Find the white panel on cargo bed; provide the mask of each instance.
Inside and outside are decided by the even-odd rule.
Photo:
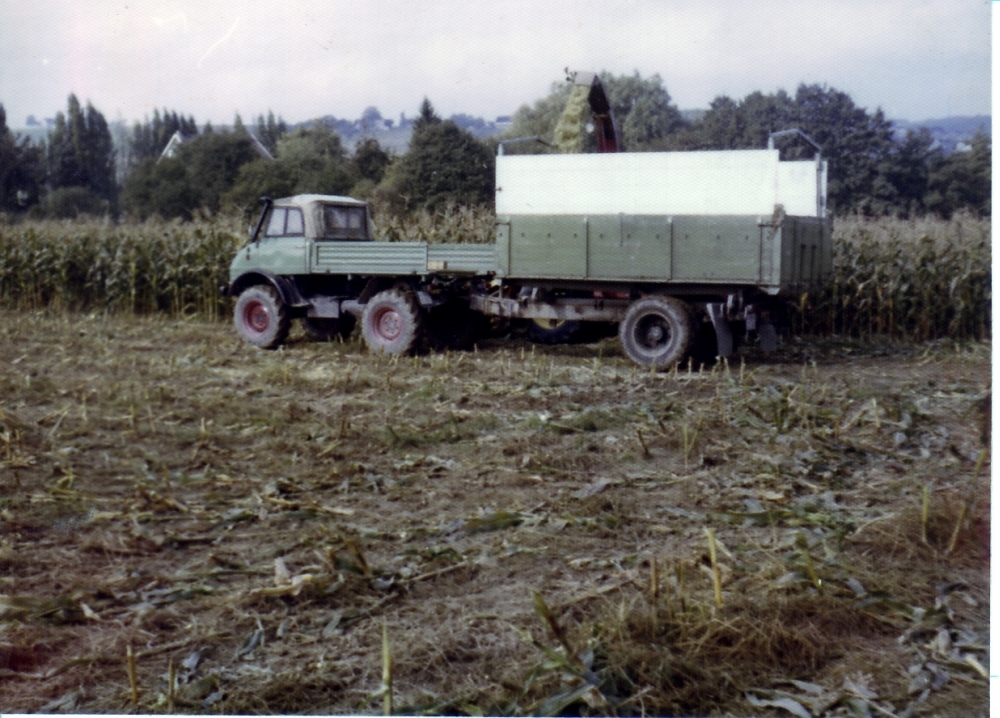
[[[826,162],[819,164],[813,160],[802,161],[780,162],[778,166],[778,201],[784,206],[786,214],[798,216],[825,216]]]
[[[687,152],[556,155],[510,155],[497,157],[496,213],[503,215],[530,214],[608,214],[771,215],[779,199],[778,150],[735,150]],[[815,208],[816,178],[812,178],[811,191]]]

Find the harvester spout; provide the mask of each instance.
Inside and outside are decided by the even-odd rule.
[[[618,141],[610,102],[598,75],[592,72],[574,72],[569,76],[574,85],[589,86],[589,93],[587,99],[592,115],[597,137],[599,153],[613,153],[618,152]]]

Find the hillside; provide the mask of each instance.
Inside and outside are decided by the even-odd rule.
[[[977,115],[973,116],[955,116],[917,121],[891,119],[900,138],[907,130],[927,127],[946,153],[951,153],[960,142],[967,142],[979,129],[991,136],[991,115]],[[290,129],[309,126],[317,122],[325,122],[338,131],[348,151],[352,151],[357,142],[365,137],[374,135],[384,149],[397,155],[405,154],[412,131],[411,125],[386,127],[378,126],[374,131],[364,132],[359,129],[360,121],[339,120],[330,116],[293,124]],[[480,139],[498,135],[509,125],[480,120],[471,123],[468,115],[461,115],[458,122]],[[12,128],[15,134],[26,137],[33,143],[40,143],[47,138],[50,128],[39,124],[29,128]],[[690,122],[697,122],[705,113],[704,109],[681,110],[682,116]],[[130,132],[127,123],[113,123],[112,130],[119,137],[128,136]]]
[[[911,122],[904,120],[892,120],[900,136],[908,130],[924,127],[929,129],[932,135],[947,153],[953,152],[958,143],[967,141],[975,135],[980,130],[991,136],[991,115],[979,115],[975,116],[954,116],[937,119],[931,119],[918,122]]]

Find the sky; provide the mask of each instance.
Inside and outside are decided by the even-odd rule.
[[[86,0],[13,0],[0,3],[0,97],[11,128],[24,127],[28,114],[43,119],[65,110],[70,92],[99,109],[108,120],[138,121],[165,107],[203,123],[230,124],[238,111],[246,123],[270,110],[292,124],[328,115],[355,120],[372,105],[386,118],[414,117],[426,96],[441,116],[463,113],[493,119],[546,96],[565,77],[564,68],[659,77],[679,109],[705,108],[720,94],[739,100],[752,92],[794,91],[802,83],[818,83],[848,93],[857,105],[872,111],[880,107],[890,119],[916,120],[991,113],[991,3],[987,0],[548,0]]]

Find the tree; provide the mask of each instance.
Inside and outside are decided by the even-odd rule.
[[[927,209],[947,218],[963,208],[985,218],[991,213],[991,137],[980,129],[972,138],[968,149],[954,152],[948,155],[939,154],[933,157],[928,170],[928,192],[925,199]]]
[[[258,159],[241,167],[235,182],[224,196],[224,203],[243,208],[254,205],[260,197],[280,198],[298,194],[299,176],[292,164],[278,160]]]
[[[414,133],[428,126],[439,124],[443,121],[437,114],[428,98],[425,97],[422,102],[417,119],[414,121],[413,128]]]
[[[114,209],[117,205],[117,187],[115,166],[116,152],[108,124],[102,114],[88,102],[85,113],[85,124],[81,142],[88,189],[98,197],[108,200]]]
[[[310,128],[300,128],[278,140],[275,160],[258,159],[241,167],[230,190],[225,193],[224,201],[240,206],[251,204],[263,195],[278,197],[301,193],[346,194],[355,182],[356,175],[338,134],[321,122]]]
[[[704,146],[720,149],[736,149],[744,143],[744,129],[745,121],[742,113],[739,104],[727,96],[716,97],[711,103],[708,112],[703,117],[699,124],[701,136],[701,142]]]
[[[117,198],[117,186],[115,180],[115,153],[113,143],[105,117],[88,102],[84,109],[75,95],[71,94],[68,100],[67,114],[57,113],[54,130],[49,134],[48,155],[48,179],[51,189],[81,187],[105,204],[107,209],[114,210]]]
[[[426,115],[422,106],[421,117],[416,123],[407,153],[402,157],[391,180],[391,192],[403,200],[404,210],[425,209],[433,211],[451,204],[468,205],[486,205],[492,201],[495,172],[494,153],[470,133],[460,128],[452,121],[433,121],[433,115]],[[430,103],[425,100],[425,107],[430,108]]]
[[[296,178],[296,191],[329,194],[346,194],[354,182],[354,176],[339,134],[322,123],[316,123],[313,127],[299,129],[282,139],[278,144],[278,160],[291,166],[294,170]]]
[[[82,176],[72,137],[72,131],[67,122],[66,116],[62,111],[56,113],[53,130],[48,135],[47,158],[47,176],[49,185],[54,188],[81,184]],[[79,107],[75,96],[71,96],[70,108]]]
[[[201,207],[213,212],[220,209],[224,197],[236,181],[242,167],[258,158],[254,144],[248,133],[224,132],[212,132],[195,138],[181,145],[174,158],[145,158],[127,180],[123,189],[123,203],[129,212],[141,218],[156,214],[166,218],[190,219],[194,210]]]
[[[84,187],[76,185],[54,189],[48,193],[43,203],[44,215],[49,218],[58,219],[76,219],[83,215],[100,216],[108,212],[108,203],[102,200]]]
[[[658,74],[644,80],[637,71],[630,76],[616,76],[601,72],[601,81],[609,98],[613,115],[617,123],[621,146],[628,151],[636,152],[663,149],[669,136],[684,127],[685,123],[678,109],[671,102],[671,98]]]
[[[141,123],[135,122],[132,127],[131,136],[127,144],[127,150],[123,159],[126,164],[126,177],[143,159],[160,157],[173,135],[178,132],[187,140],[198,136],[198,128],[193,116],[185,117],[177,112],[164,108],[161,115],[160,109],[154,109],[153,117]]]
[[[727,96],[719,96],[712,101],[708,110],[692,127],[687,149],[742,149],[767,147],[769,133],[795,126],[795,103],[783,90],[771,95],[755,92],[738,102]]]
[[[7,126],[7,112],[0,102],[0,211],[11,211],[25,209],[38,201],[44,170],[41,148],[31,144],[27,138],[19,138]]]
[[[238,135],[242,135],[249,134],[244,124],[240,114],[237,112],[235,115],[233,127],[232,132]]]
[[[269,110],[266,119],[262,114],[258,117],[256,125],[257,138],[272,156],[276,155],[278,141],[287,134],[288,130],[286,122],[280,117],[276,119],[274,113]]]
[[[390,162],[390,157],[381,147],[378,141],[373,138],[366,138],[357,144],[352,160],[355,169],[360,179],[367,179],[376,184],[381,181]]]
[[[369,106],[363,111],[360,122],[362,133],[369,134],[376,131],[376,127],[382,123],[383,119],[379,110],[373,106]]]
[[[210,211],[217,211],[221,206],[223,196],[235,183],[241,167],[255,160],[259,157],[248,132],[218,132],[200,136],[182,145],[177,152],[176,158],[185,164],[188,175],[198,190],[199,204]]]
[[[930,167],[942,153],[928,128],[908,129],[903,138],[894,140],[893,145],[881,160],[875,181],[875,192],[878,201],[873,201],[871,209],[878,214],[895,214],[901,216],[911,216],[923,213],[926,209],[925,201],[929,187]]]
[[[549,95],[535,102],[532,106],[524,105],[515,112],[510,126],[504,134],[504,138],[510,139],[528,137],[537,137],[551,142],[559,119],[566,107],[572,88],[567,82],[554,83]],[[523,145],[517,151],[542,152],[541,145]]]
[[[685,139],[688,149],[734,149],[767,147],[770,133],[796,127],[813,138],[822,149],[822,155],[829,162],[828,197],[831,210],[839,213],[856,212],[879,214],[898,205],[905,193],[898,187],[900,162],[890,123],[879,109],[871,114],[856,105],[846,93],[825,86],[802,84],[793,98],[783,91],[768,95],[755,91],[739,102],[724,96],[713,101],[708,112],[696,123]],[[783,138],[776,141],[784,159],[805,159],[813,156],[815,149],[793,138]]]
[[[6,125],[6,111],[0,102],[0,211],[11,211],[22,210],[38,202],[41,184],[44,176],[43,154],[41,148],[31,144],[27,138],[19,138]]]
[[[858,107],[846,93],[824,86],[802,84],[795,94],[792,123],[808,134],[822,147],[823,155],[829,162],[828,199],[832,211],[841,213],[859,211],[870,214],[877,214],[889,198],[888,185],[879,174],[888,167],[884,162],[893,149],[892,126],[880,109],[871,114]],[[801,146],[789,156],[811,155],[812,150]]]
[[[178,218],[188,220],[192,219],[193,211],[199,206],[200,196],[184,162],[176,157],[159,159],[148,157],[140,162],[127,179],[122,190],[122,206],[129,215],[141,220],[154,216],[170,219]]]

